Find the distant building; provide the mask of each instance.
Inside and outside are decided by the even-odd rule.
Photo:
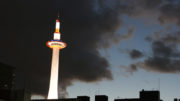
[[[3,101],[9,101],[11,100],[13,85],[14,87],[14,77],[15,79],[14,67],[12,67],[8,65],[6,65],[2,63],[0,63],[0,101],[2,100]]]
[[[11,66],[0,63],[0,89],[12,89],[14,85],[14,81],[15,75],[14,70],[15,68]]]
[[[12,96],[11,97],[11,101],[32,101],[30,100],[31,98],[31,93],[28,91],[24,89],[20,89],[22,90],[13,90]]]
[[[51,99],[53,100],[49,99],[44,99],[32,100],[30,101],[78,101],[77,98],[66,98],[64,99]]]
[[[131,98],[127,99],[116,99],[113,101],[140,101],[140,99],[138,98]]]
[[[37,100],[30,100],[33,101],[59,101],[57,100],[51,100],[43,99],[39,99]]]
[[[90,97],[88,96],[77,96],[77,100],[80,101],[90,101]]]
[[[30,92],[26,91],[28,90],[22,89],[20,90],[14,89],[15,78],[15,74],[14,72],[15,68],[11,66],[0,63],[0,101],[30,101]]]
[[[140,101],[160,101],[160,92],[158,91],[146,91],[142,90],[141,92],[140,90]]]
[[[56,101],[78,101],[77,98],[66,98],[64,99],[59,99]]]
[[[32,100],[30,101],[90,101],[90,97],[88,96],[77,96],[77,98],[70,98],[56,99],[52,100],[48,99],[44,99]]]
[[[174,101],[180,101],[180,99],[176,98],[174,98]]]
[[[178,99],[176,98],[174,98],[174,101],[178,101]]]
[[[95,101],[108,101],[108,96],[104,95],[96,95],[95,97]]]
[[[135,98],[121,99],[116,99],[113,101],[163,101],[161,100],[160,99],[160,92],[158,91],[146,91],[142,90],[141,92],[140,90],[140,96],[139,94],[140,98]]]

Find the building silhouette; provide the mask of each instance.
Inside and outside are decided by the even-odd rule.
[[[32,100],[30,101],[78,101],[77,98],[67,98],[63,99],[44,99]]]
[[[14,81],[15,75],[14,70],[15,68],[11,66],[1,63],[0,64],[0,100],[8,101],[12,100],[10,99],[12,95],[12,90],[14,85]]]
[[[31,92],[25,89],[15,89],[15,91],[14,89],[12,93],[11,100],[9,101],[30,101],[31,96]]]
[[[147,91],[144,90],[140,91],[139,97],[141,98],[134,98],[120,99],[116,99],[113,101],[163,101],[161,100],[160,99],[160,92],[158,91]]]
[[[77,96],[77,100],[80,101],[90,101],[90,97],[88,96]]]
[[[178,99],[176,98],[174,98],[174,101],[178,101]]]
[[[113,101],[140,101],[139,98],[130,98],[128,99],[116,99]]]
[[[11,66],[4,64],[0,63],[0,101],[30,101],[31,93],[29,92],[25,89],[18,89],[18,90],[14,88],[15,80],[15,68]]]
[[[108,101],[108,96],[104,95],[95,95],[95,101]]]
[[[77,98],[68,98],[58,99],[54,99],[50,100],[52,99],[48,99],[34,100],[30,100],[33,101],[90,101],[90,97],[88,96],[77,96]]]
[[[14,79],[15,75],[14,70],[15,68],[11,66],[1,63],[0,64],[0,89],[12,89],[14,85]]]
[[[180,99],[176,98],[174,98],[174,101],[180,101]]]
[[[118,99],[114,99],[114,101],[162,101],[160,98],[160,92],[156,90],[157,91],[147,91],[143,90],[139,92],[139,98],[132,98]],[[48,99],[38,100],[30,100],[33,101],[90,101],[90,97],[88,96],[77,96],[77,98],[68,98],[62,99],[52,100]],[[104,95],[95,95],[95,101],[108,101],[108,96]],[[173,100],[175,101],[180,101],[177,99],[177,98]]]
[[[140,101],[160,101],[160,92],[158,91],[146,91],[142,90],[141,92],[140,90]]]

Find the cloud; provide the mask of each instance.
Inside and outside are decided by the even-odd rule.
[[[167,35],[164,37],[162,37],[162,40],[167,43],[171,43],[176,44],[180,43],[180,32],[178,30],[178,32],[165,34]]]
[[[179,65],[180,59],[180,52],[176,52],[178,51],[174,48],[174,46],[172,47],[171,45],[167,45],[162,42],[158,41],[154,41],[156,42],[153,42],[152,47],[153,51],[153,55],[152,57],[148,57],[144,62],[145,67],[149,69],[151,69],[155,71],[168,73],[179,72],[180,70],[180,63]]]
[[[143,53],[141,51],[134,49],[132,50],[131,50],[129,54],[132,59],[135,59],[143,57]]]
[[[152,40],[152,56],[149,56],[145,58],[145,60],[137,62],[131,65],[135,65],[135,66],[145,70],[150,71],[164,73],[179,73],[180,71],[180,52],[177,47],[179,43],[178,39],[180,38],[179,33],[180,32],[175,32],[177,33],[169,33],[165,35],[159,37],[159,39]],[[131,71],[135,72],[137,70],[130,68],[131,70]],[[133,66],[129,66],[131,67]]]
[[[168,24],[177,23],[175,24],[180,25],[180,13],[179,15],[180,7],[180,2],[177,0],[145,0],[140,0],[136,1],[132,0],[122,0],[126,5],[128,9],[124,10],[126,14],[127,14],[132,17],[136,17],[142,19],[140,20],[145,19],[145,23],[149,22],[147,21],[152,21],[152,18],[154,21],[152,22],[158,21],[162,24]]]
[[[176,0],[172,0],[170,1],[171,0],[167,1],[164,5],[162,5],[160,9],[161,15],[159,17],[159,21],[162,23],[169,23],[176,22],[179,26],[180,22],[180,18],[179,20],[180,17],[180,14],[178,13],[180,10],[180,6],[179,8],[180,3],[180,2],[179,2]]]

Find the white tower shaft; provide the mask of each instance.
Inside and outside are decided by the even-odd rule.
[[[52,55],[52,59],[51,70],[50,83],[48,95],[48,99],[58,99],[58,75],[59,69],[58,71],[59,65],[59,48],[58,47],[54,47],[53,50]]]

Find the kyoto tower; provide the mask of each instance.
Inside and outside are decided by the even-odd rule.
[[[66,43],[62,42],[61,40],[60,25],[59,16],[58,17],[56,20],[56,28],[54,33],[53,34],[53,40],[47,42],[47,46],[53,50],[52,53],[52,58],[51,69],[50,82],[49,86],[48,99],[58,99],[58,73],[59,69],[58,71],[59,67],[59,51],[64,48],[66,47]]]

